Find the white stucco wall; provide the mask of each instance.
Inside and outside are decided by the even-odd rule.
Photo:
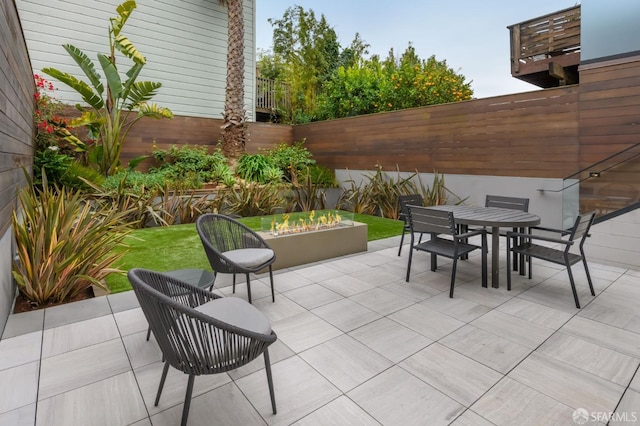
[[[152,101],[170,108],[174,114],[200,117],[221,118],[224,109],[226,73],[227,31],[227,11],[217,0],[137,0],[137,6],[122,31],[146,58],[147,62],[138,80],[158,81],[164,84]],[[38,74],[43,67],[53,67],[86,80],[86,78],[61,45],[69,43],[77,47],[93,59],[97,70],[102,74],[96,55],[100,53],[108,54],[108,19],[117,16],[115,10],[122,0],[16,0],[34,72]],[[255,78],[255,0],[244,0],[245,40],[245,106],[249,120],[254,120]],[[59,82],[52,80],[58,90],[55,96],[62,101],[74,104],[82,100],[76,93]],[[122,58],[118,62],[120,71],[124,74],[132,64],[129,60]]]
[[[568,202],[573,196],[569,193],[577,191],[577,187],[568,191],[553,192],[562,188],[563,179],[530,178],[491,176],[459,175],[444,175],[445,187],[455,195],[449,194],[449,202],[453,203],[457,201],[456,197],[467,198],[465,203],[472,205],[484,205],[486,194],[529,198],[529,212],[540,216],[544,226],[555,228],[565,228],[572,225],[577,213],[577,203]],[[373,171],[345,170],[336,170],[336,178],[342,183],[351,179],[358,183],[362,182],[363,176]],[[431,187],[434,175],[430,173],[420,173],[423,185]],[[389,172],[390,177],[397,179],[397,172]],[[401,173],[401,177],[408,177],[412,173]],[[566,202],[563,203],[563,196]]]

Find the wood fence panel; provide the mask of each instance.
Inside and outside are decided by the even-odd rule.
[[[164,119],[158,120],[147,118],[140,120],[133,128],[129,134],[122,150],[121,161],[125,165],[134,158],[145,155],[150,155],[155,147],[168,150],[174,145],[180,147],[186,144],[190,145],[205,146],[212,152],[221,140],[221,131],[222,119],[176,116],[170,120]],[[265,123],[250,122],[248,126],[249,139],[246,146],[247,153],[257,153],[262,149],[270,148],[282,142],[291,143],[292,127]],[[153,164],[153,159],[146,159],[140,165],[138,170],[145,171]]]
[[[306,145],[320,164],[337,169],[371,169],[378,163],[386,170],[392,170],[429,172],[435,170],[447,174],[466,174],[535,177],[564,177],[576,170],[579,150],[579,131],[577,110],[578,90],[575,86],[456,103],[294,126],[292,135],[296,140],[306,138]]]
[[[19,190],[26,185],[26,180],[21,166],[31,170],[33,161],[33,118],[34,104],[33,97],[35,87],[27,50],[15,4],[13,1],[2,1],[0,5],[0,72],[0,226],[0,236],[4,235],[11,225],[11,214],[16,205],[16,196]],[[3,318],[0,318],[0,325],[4,324]]]

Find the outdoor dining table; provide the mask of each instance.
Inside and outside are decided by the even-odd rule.
[[[492,242],[491,245],[491,282],[493,288],[499,288],[499,249],[500,227],[522,229],[534,226],[539,225],[541,221],[540,217],[534,214],[517,210],[492,207],[456,205],[442,205],[431,207],[435,209],[453,212],[456,224],[491,227]]]

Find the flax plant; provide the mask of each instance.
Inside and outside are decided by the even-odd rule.
[[[46,183],[46,177],[43,173],[44,184],[42,190],[37,190],[31,184],[24,188],[19,195],[19,212],[14,211],[12,215],[12,223],[17,246],[18,261],[14,261],[12,273],[21,294],[35,305],[68,301],[91,285],[106,289],[104,278],[112,272],[119,272],[113,266],[123,255],[125,251],[113,249],[122,244],[125,237],[130,231],[124,219],[127,213],[108,208],[97,207],[85,199],[80,191],[70,191],[64,188],[51,188]]]
[[[238,184],[224,192],[222,206],[223,212],[226,214],[238,215],[243,217],[260,216],[271,214],[278,212],[288,212],[293,210],[293,202],[288,202],[285,195],[284,185],[269,184],[264,185],[254,182],[244,182]]]
[[[209,194],[205,194],[198,196],[196,192],[192,190],[170,190],[166,183],[161,196],[160,205],[155,207],[156,212],[161,220],[160,224],[163,225],[194,223],[199,215],[213,211],[215,203],[214,198]]]
[[[445,185],[444,174],[440,174],[436,171],[434,171],[434,178],[431,186],[425,185],[422,180],[419,173],[416,170],[416,174],[418,177],[418,185],[414,185],[415,188],[414,193],[419,193],[423,198],[423,205],[428,206],[443,205],[448,203],[448,194],[456,198],[455,204],[458,205],[464,203],[468,197],[462,198],[450,191]]]

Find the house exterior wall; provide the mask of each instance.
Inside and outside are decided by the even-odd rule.
[[[226,76],[227,29],[227,11],[217,0],[190,0],[186,1],[138,0],[136,8],[127,22],[123,32],[146,58],[147,62],[138,80],[157,81],[164,84],[152,101],[170,108],[175,115],[198,117],[221,118],[224,109]],[[68,0],[64,1],[38,0],[16,0],[34,72],[39,73],[43,67],[53,67],[85,80],[87,79],[61,45],[69,43],[77,47],[92,59],[99,73],[103,75],[96,56],[98,52],[108,54],[108,19],[117,15],[115,10],[122,0]],[[244,0],[245,40],[245,107],[250,120],[254,121],[255,75],[255,0]],[[82,101],[75,92],[56,80],[51,79],[58,90],[55,97],[64,102],[74,104]],[[117,62],[122,73],[129,69],[132,63],[121,55]]]
[[[12,307],[15,294],[15,288],[11,272],[11,264],[15,251],[11,215],[17,205],[17,192],[27,184],[22,166],[31,171],[33,159],[33,117],[34,107],[33,96],[35,85],[31,73],[28,54],[15,4],[12,0],[0,2],[0,77],[0,150],[0,336]]]

